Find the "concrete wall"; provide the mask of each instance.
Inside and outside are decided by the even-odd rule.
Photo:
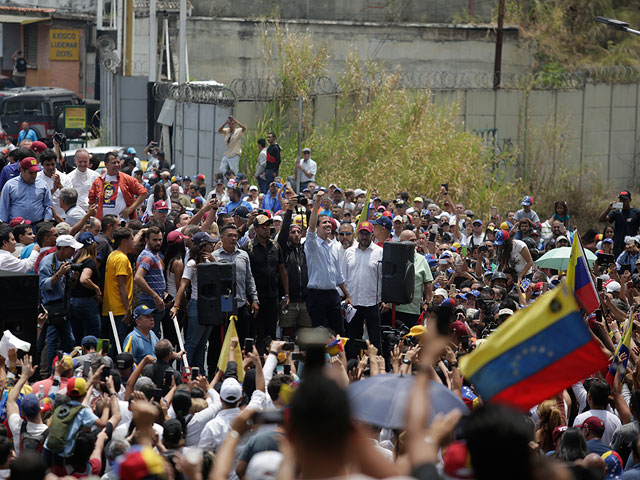
[[[493,72],[495,37],[493,30],[485,26],[462,26],[419,24],[391,24],[324,21],[286,21],[286,27],[292,31],[302,31],[310,33],[314,42],[327,48],[330,57],[326,75],[335,80],[344,69],[344,61],[348,52],[355,50],[361,59],[372,59],[382,62],[386,69],[398,68],[407,73],[430,71],[467,72]],[[258,78],[271,76],[271,72],[266,72],[262,56],[261,23],[257,21],[225,18],[191,17],[188,24],[188,40],[190,76],[198,80],[214,80],[228,84],[235,78]],[[533,64],[533,57],[525,43],[519,40],[517,27],[505,29],[503,55],[503,73],[529,72]],[[140,18],[137,22],[149,20]]]
[[[589,174],[600,175],[613,190],[626,188],[636,190],[640,187],[640,131],[640,84],[587,84],[584,89],[568,91],[562,90],[533,90],[528,95],[522,90],[447,90],[433,92],[434,101],[439,104],[459,104],[459,123],[464,129],[482,132],[496,128],[496,144],[499,150],[506,150],[511,146],[517,146],[523,154],[522,158],[534,159],[549,154],[547,160],[554,163],[561,169],[587,168]],[[305,108],[313,108],[313,126],[319,126],[333,121],[337,112],[335,95],[316,96]],[[241,101],[235,106],[235,116],[253,130],[264,111],[265,102]],[[549,132],[559,132],[566,145],[566,157],[549,150],[541,131],[546,127]],[[535,164],[525,165],[522,159],[516,167],[519,171],[535,172]],[[559,163],[561,158],[567,158],[564,164]]]
[[[48,8],[54,8],[59,11],[62,10],[66,10],[76,12],[95,13],[97,8],[97,0],[0,0],[0,5],[27,7]]]
[[[490,20],[497,3],[492,0],[405,0],[401,2],[394,0],[272,0],[191,0],[194,15],[204,16],[256,18],[262,16],[270,16],[276,13],[283,19],[307,19],[353,21],[368,21],[385,22],[390,21],[444,23],[451,23],[469,18],[471,5],[473,5],[473,21],[485,22]]]

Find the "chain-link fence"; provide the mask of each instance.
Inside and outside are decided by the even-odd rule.
[[[546,72],[528,73],[502,73],[500,85],[504,89],[581,89],[588,83],[617,83],[628,84],[640,82],[640,69],[636,67],[614,66],[610,67],[590,67],[567,73],[550,73]],[[385,72],[395,76],[399,88],[440,90],[493,89],[494,74],[486,72],[468,72],[429,71],[425,72]],[[238,100],[263,100],[283,96],[283,83],[278,78],[236,78],[228,85]],[[309,94],[314,95],[333,95],[342,93],[342,88],[338,82],[326,76],[317,79],[311,86]],[[380,81],[384,74],[372,81]]]

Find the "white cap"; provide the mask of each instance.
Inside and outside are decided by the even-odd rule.
[[[561,235],[556,238],[556,243],[562,240],[564,240],[568,242],[568,238],[565,236]]]
[[[257,186],[256,185],[252,185],[249,187],[249,191],[257,191],[259,190]]]
[[[249,480],[275,479],[284,455],[276,451],[262,451],[252,456],[252,457],[248,464],[246,471],[246,479]]]
[[[366,191],[361,189],[355,189],[354,192],[355,197],[366,194]]]
[[[498,311],[498,317],[505,315],[506,315],[510,316],[514,314],[513,310],[512,310],[508,308],[503,308]]]
[[[311,152],[310,148],[306,147],[302,149],[303,154],[305,152],[309,152],[309,153]]]
[[[280,221],[282,222],[283,220],[281,216],[279,215],[275,215],[272,220],[275,221]]]
[[[56,247],[72,247],[77,250],[83,247],[82,243],[76,241],[74,237],[70,235],[62,235],[57,237],[56,242]]]
[[[222,384],[220,391],[220,395],[221,399],[228,403],[233,403],[238,401],[242,396],[242,388],[239,382],[234,378],[227,378]]]
[[[434,293],[434,295],[439,295],[446,299],[448,298],[448,293],[445,289],[441,288],[437,288]]]
[[[606,293],[619,292],[620,292],[621,288],[621,284],[616,281],[610,281],[606,286]]]

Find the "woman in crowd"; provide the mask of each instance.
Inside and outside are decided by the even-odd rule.
[[[78,281],[70,288],[70,306],[72,330],[76,339],[80,341],[85,335],[101,336],[101,319],[98,305],[102,302],[102,292],[99,286],[101,282],[96,260],[97,252],[97,244],[94,236],[89,232],[85,232],[79,235],[78,241],[84,245],[78,252],[75,262],[81,266]]]
[[[527,275],[531,273],[531,269],[533,265],[533,261],[530,253],[526,245],[523,241],[509,238],[509,233],[505,230],[498,230],[495,237],[494,244],[496,246],[498,254],[498,259],[501,269],[513,268],[517,272],[518,278],[518,283]]]
[[[171,210],[171,200],[167,193],[165,185],[161,182],[157,182],[153,187],[153,191],[149,196],[147,200],[147,204],[145,212],[143,216],[143,222],[153,214],[153,207],[154,203],[160,200],[164,200],[167,204],[169,210]]]

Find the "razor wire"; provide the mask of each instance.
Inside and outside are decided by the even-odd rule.
[[[236,95],[233,90],[221,84],[199,83],[183,83],[183,84],[164,82],[158,82],[153,85],[152,94],[156,100],[172,99],[179,102],[183,102],[209,104],[231,108],[236,104]]]

